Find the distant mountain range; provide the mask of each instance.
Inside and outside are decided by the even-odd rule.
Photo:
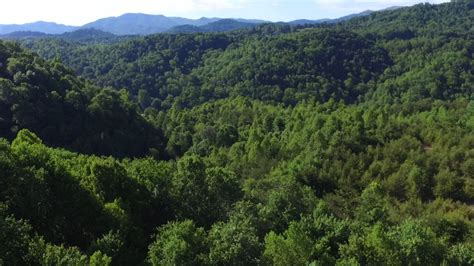
[[[48,38],[52,38],[73,40],[78,41],[92,39],[98,39],[117,38],[118,36],[111,33],[99,30],[93,29],[80,29],[71,32],[67,32],[59,34],[50,34],[41,32],[31,31],[19,31],[13,32],[6,34],[0,35],[3,39],[27,39]]]
[[[61,34],[61,33],[73,31],[78,29],[78,27],[64,25],[51,22],[38,21],[38,22],[24,24],[18,25],[14,24],[8,25],[0,25],[0,34],[6,34],[14,32],[22,31],[39,32],[49,34]]]
[[[227,31],[251,27],[259,24],[272,22],[261,20],[237,19],[207,18],[191,19],[176,17],[168,17],[161,15],[151,15],[136,13],[129,13],[118,17],[113,17],[105,18],[77,27],[42,21],[18,25],[0,25],[0,36],[9,38],[46,37],[43,35],[56,35],[79,30],[90,29],[94,29],[104,33],[108,33],[116,35],[145,35],[163,32],[174,33],[215,32]],[[376,11],[367,10],[363,12],[346,16],[336,19],[304,20],[306,19],[291,21],[286,23],[293,25],[327,23],[335,23],[347,20],[356,17],[366,16],[371,14]],[[392,7],[384,10],[392,10],[400,7]],[[80,32],[83,33],[95,33],[93,32]]]
[[[156,33],[169,31],[170,29],[184,25],[198,27],[202,27],[211,24],[218,23],[223,20],[226,25],[230,19],[212,18],[189,19],[177,17],[168,17],[161,15],[131,14],[125,14],[119,17],[115,17],[105,18],[82,26],[81,28],[92,28],[119,35],[146,35]],[[245,23],[253,25],[263,23],[267,21],[259,20],[233,19],[231,20],[241,23]]]

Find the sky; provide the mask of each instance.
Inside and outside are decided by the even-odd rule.
[[[262,19],[272,21],[288,21],[298,19],[310,19],[335,18],[367,10],[378,10],[392,6],[407,6],[423,2],[437,3],[448,2],[444,0],[425,1],[421,0],[396,0],[392,1],[374,0],[240,0],[0,0],[0,24],[19,24],[38,21],[45,21],[77,26],[105,17],[118,16],[127,13],[161,14],[168,16],[177,16],[191,18],[209,17],[232,18],[243,18]]]

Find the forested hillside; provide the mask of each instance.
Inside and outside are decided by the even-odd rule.
[[[114,43],[129,39],[137,36],[117,36],[110,33],[104,32],[99,30],[89,29],[80,29],[75,31],[58,34],[47,34],[39,32],[24,31],[9,33],[10,34],[0,35],[0,39],[7,40],[12,40],[21,41],[25,43],[32,41],[35,42],[38,40],[42,40],[46,39],[59,41],[63,40],[68,42],[84,44],[97,44]],[[53,53],[58,51],[52,51]]]
[[[474,265],[474,5],[468,0],[438,5],[424,4],[376,13],[337,24],[296,26],[271,24],[224,33],[161,34],[109,42],[100,40],[83,42],[54,39],[23,40],[19,43],[0,41],[0,231],[0,265],[418,265]]]
[[[129,100],[129,91],[117,91],[110,88],[100,89],[83,80],[76,78],[73,72],[56,61],[45,61],[36,55],[22,49],[16,44],[0,41],[0,133],[3,137],[11,139],[21,129],[25,128],[31,130],[40,136],[47,144],[69,148],[82,152],[104,155],[129,156],[141,156],[149,154],[150,149],[158,149],[165,142],[160,130],[153,127],[143,119],[134,103]]]

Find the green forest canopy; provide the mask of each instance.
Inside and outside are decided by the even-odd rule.
[[[412,265],[474,265],[474,38],[474,5],[467,0],[438,5],[422,4],[413,7],[381,12],[335,25],[294,26],[270,24],[228,33],[160,34],[114,42],[82,43],[58,39],[24,40],[19,44],[0,40],[0,155],[0,264],[83,265]]]

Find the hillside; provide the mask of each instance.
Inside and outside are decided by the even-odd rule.
[[[112,42],[97,30],[70,33],[91,38],[86,41],[51,38],[20,39],[18,43],[0,40],[0,265],[373,265],[474,265],[474,101],[474,6],[468,1],[453,1],[439,5],[421,4],[412,7],[391,9],[335,23],[292,25],[286,23],[264,24],[232,31],[190,33],[206,24],[182,27],[182,33],[119,37]]]
[[[243,22],[237,20],[231,19],[223,19],[204,25],[200,26],[188,25],[184,25],[176,26],[166,31],[168,33],[190,33],[211,32],[224,32],[254,27],[258,24],[253,23]]]
[[[0,35],[0,39],[7,40],[11,40],[20,41],[24,43],[33,42],[44,40],[52,41],[57,42],[65,41],[73,43],[91,44],[104,43],[112,43],[122,41],[133,37],[131,36],[117,36],[109,33],[94,29],[81,29],[73,31],[63,33],[61,34],[47,34],[39,32],[22,31],[18,32],[14,32],[4,35]]]
[[[400,8],[402,7],[398,7],[394,6],[395,7],[390,7],[385,9],[379,10],[378,11],[368,10],[358,13],[351,14],[337,18],[333,19],[327,19],[312,20],[304,19],[296,20],[288,22],[288,24],[293,25],[302,25],[317,24],[330,23],[328,24],[344,22],[355,18],[364,17],[371,15],[372,13],[390,10],[395,10]]]
[[[0,38],[5,39],[11,39],[15,40],[26,39],[31,39],[35,38],[37,39],[50,37],[51,35],[45,33],[32,31],[16,31],[6,34],[0,35]]]
[[[12,138],[19,131],[26,128],[33,131],[50,145],[70,148],[85,153],[91,153],[103,155],[128,156],[138,156],[147,154],[152,147],[159,148],[161,141],[159,131],[148,125],[138,113],[134,104],[128,101],[127,92],[119,92],[109,89],[100,89],[74,76],[73,72],[56,61],[46,61],[14,44],[6,42],[0,42],[0,105],[1,114],[0,119],[0,135],[7,138]],[[116,143],[123,143],[118,147]]]
[[[141,14],[125,14],[119,17],[105,18],[84,25],[83,28],[93,28],[99,30],[106,31],[114,34],[121,35],[138,34],[143,35],[155,33],[164,31],[167,29],[177,25],[178,24],[171,19],[164,16],[157,16]]]
[[[388,96],[385,100],[393,101],[398,98],[421,98],[452,99],[460,95],[468,96],[472,91],[469,85],[472,78],[472,55],[464,52],[473,43],[469,36],[472,10],[461,4],[439,5],[420,5],[406,9],[391,10],[356,19],[337,26],[290,26],[282,24],[267,24],[225,35],[204,33],[186,36],[155,35],[106,46],[79,46],[72,44],[43,41],[28,43],[26,46],[49,58],[59,57],[79,74],[101,86],[110,86],[127,89],[136,96],[140,90],[147,91],[153,103],[170,107],[169,101],[177,100],[188,105],[195,105],[209,100],[236,95],[240,95],[268,101],[295,103],[305,99],[315,99],[323,102],[331,98],[349,103]],[[451,36],[439,31],[444,28],[452,29]],[[432,72],[446,77],[437,81]],[[463,75],[455,74],[456,65]],[[448,79],[449,75],[460,76],[456,79]],[[389,26],[382,26],[386,21],[390,21]],[[433,29],[425,25],[437,25]],[[420,23],[421,18],[429,22]],[[67,45],[68,49],[62,49],[62,45]]]

